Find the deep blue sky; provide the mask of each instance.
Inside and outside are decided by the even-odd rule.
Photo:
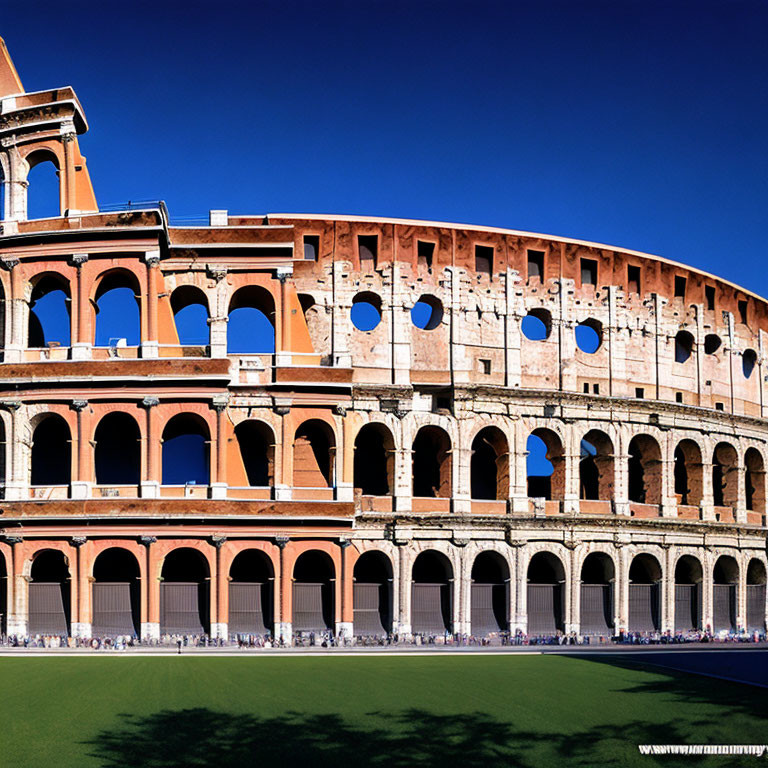
[[[583,238],[656,253],[707,269],[768,296],[768,272],[763,265],[768,204],[768,2],[676,2],[462,3],[432,2],[278,3],[42,3],[32,0],[4,9],[1,29],[28,91],[71,83],[83,102],[92,130],[82,141],[100,204],[143,198],[165,198],[174,217],[202,215],[219,206],[236,213],[291,212],[353,213],[479,223]]]

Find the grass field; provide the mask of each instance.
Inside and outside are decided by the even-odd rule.
[[[0,765],[4,768],[46,767],[239,768],[246,766],[309,766],[464,767],[509,765],[536,768],[547,766],[764,765],[765,758],[646,757],[638,754],[637,743],[665,744],[692,743],[729,744],[768,742],[768,697],[764,689],[680,674],[652,671],[619,662],[556,656],[493,656],[439,657],[226,658],[198,657],[0,658]]]

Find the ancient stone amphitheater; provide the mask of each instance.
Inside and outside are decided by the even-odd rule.
[[[0,606],[4,633],[77,635],[203,633],[216,637],[269,631],[288,640],[297,632],[496,635],[520,631],[532,634],[764,629],[766,617],[766,416],[764,367],[768,306],[763,299],[731,283],[663,258],[604,245],[503,229],[407,220],[278,214],[239,216],[213,210],[205,223],[173,226],[162,203],[99,210],[78,141],[88,124],[71,87],[26,94],[3,45],[0,57],[0,153],[4,216],[0,246],[4,349],[0,371],[4,498],[0,505]],[[31,220],[26,216],[30,170],[50,161],[59,173],[60,216]],[[66,322],[55,327],[42,309],[58,297]],[[128,290],[129,309],[107,312],[110,295]],[[184,317],[194,317],[204,336],[194,336]]]

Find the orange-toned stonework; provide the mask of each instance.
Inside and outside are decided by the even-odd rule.
[[[81,105],[70,87],[27,94],[3,45],[0,49],[0,165],[4,204],[0,249],[3,351],[0,375],[4,494],[0,507],[3,631],[27,634],[35,561],[45,552],[64,554],[68,632],[85,637],[92,633],[98,568],[122,549],[135,561],[136,634],[153,638],[164,632],[161,595],[166,557],[186,549],[205,572],[200,624],[214,637],[230,636],[232,584],[262,583],[264,624],[287,641],[297,627],[297,584],[322,584],[327,629],[351,635],[362,618],[362,585],[379,585],[379,619],[386,632],[435,631],[430,623],[441,610],[447,632],[483,634],[494,619],[497,631],[588,631],[586,600],[598,599],[607,629],[765,628],[766,500],[768,302],[743,288],[666,259],[609,246],[503,229],[406,220],[277,214],[234,217],[212,210],[208,226],[174,227],[163,204],[100,212],[78,142],[88,128]],[[100,422],[117,412],[133,420],[140,464],[135,484],[100,483],[96,463]],[[163,484],[163,442],[173,419],[194,423],[206,442],[209,484]],[[96,346],[96,300],[106,283],[131,286],[140,311],[140,344]],[[68,295],[71,345],[30,347],[30,303],[40,280],[55,280]],[[228,316],[245,301],[264,310],[274,329],[274,354],[228,353]],[[34,484],[33,465],[40,425],[55,418],[66,434],[65,483]],[[27,219],[27,174],[38,162],[53,162],[60,175],[60,217]],[[208,310],[209,343],[199,346],[180,344],[174,315],[193,298]],[[532,434],[544,441],[554,471],[542,486],[526,476],[527,440]],[[351,319],[352,306],[363,300],[377,308],[381,320],[371,331],[357,330]],[[232,576],[236,556],[251,550],[260,575]],[[600,341],[595,352],[580,350],[574,330],[589,326]],[[522,320],[530,314],[544,323],[546,339],[527,339]],[[433,310],[427,328],[416,327],[410,311],[419,301]],[[442,603],[429,606],[428,585],[439,584]],[[264,480],[254,483],[251,463],[258,454]],[[582,439],[596,449],[585,457]]]

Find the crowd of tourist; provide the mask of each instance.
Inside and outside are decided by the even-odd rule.
[[[499,632],[481,636],[449,633],[381,634],[354,636],[324,631],[295,632],[288,644],[284,638],[275,638],[269,633],[232,635],[229,639],[211,638],[205,634],[164,634],[159,638],[139,638],[135,635],[123,635],[85,638],[62,635],[0,635],[0,645],[15,648],[82,649],[123,651],[138,648],[176,648],[179,652],[187,648],[219,648],[264,649],[295,647],[346,647],[427,646],[482,647],[529,646],[674,645],[693,643],[759,643],[768,641],[765,631],[712,632],[708,627],[706,630],[679,632],[621,632],[617,635],[585,634],[556,632],[552,634],[535,634]]]

